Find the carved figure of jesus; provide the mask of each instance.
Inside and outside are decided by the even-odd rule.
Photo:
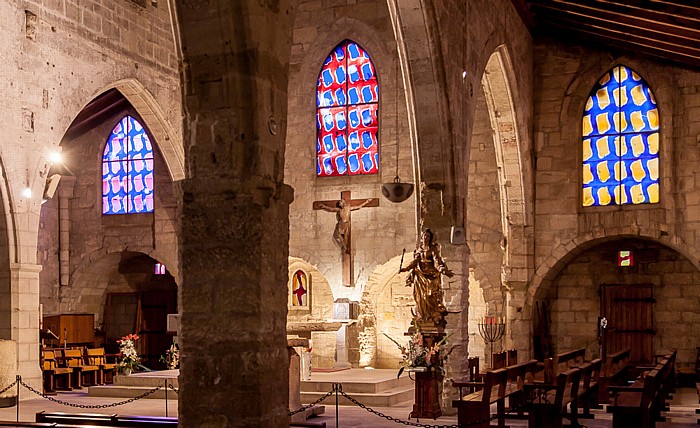
[[[367,199],[358,206],[351,206],[343,199],[341,199],[336,202],[335,206],[328,205],[324,203],[320,203],[318,206],[319,208],[329,212],[335,212],[337,221],[333,234],[333,238],[335,242],[340,248],[343,253],[348,253],[349,245],[350,215],[351,211],[359,210],[361,208],[371,203],[374,199]]]

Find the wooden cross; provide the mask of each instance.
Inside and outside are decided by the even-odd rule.
[[[354,287],[354,281],[352,253],[351,242],[351,212],[366,207],[379,207],[379,202],[378,198],[361,199],[351,199],[351,191],[341,191],[341,200],[319,201],[313,201],[313,210],[323,210],[336,213],[337,223],[333,235],[333,239],[340,248],[342,253],[342,282],[345,287]]]

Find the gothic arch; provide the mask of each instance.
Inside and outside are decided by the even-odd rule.
[[[527,257],[514,257],[528,254],[528,238],[525,233],[526,225],[531,224],[530,217],[531,210],[528,206],[526,195],[526,179],[529,174],[526,167],[527,153],[525,146],[527,142],[527,135],[522,135],[525,127],[519,123],[519,117],[516,111],[513,94],[514,88],[513,70],[506,47],[502,45],[497,48],[489,58],[482,77],[482,83],[493,133],[493,142],[495,147],[501,210],[501,222],[505,249],[503,262],[504,278],[504,285],[514,280],[524,284],[527,279],[525,275],[518,275],[513,272],[527,272]]]
[[[117,81],[109,84],[97,91],[79,111],[83,110],[89,103],[100,95],[112,89],[118,90],[129,102],[138,113],[143,121],[143,125],[149,129],[167,166],[171,180],[177,181],[186,177],[184,165],[184,149],[178,133],[166,119],[163,110],[150,92],[138,80],[130,78]]]

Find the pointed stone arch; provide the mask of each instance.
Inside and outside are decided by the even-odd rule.
[[[184,164],[184,148],[180,137],[181,133],[177,132],[166,119],[164,111],[154,97],[142,83],[135,79],[131,78],[117,81],[109,84],[99,90],[79,111],[83,110],[90,102],[111,89],[115,89],[120,92],[137,112],[143,121],[143,125],[147,127],[153,136],[167,166],[171,180],[176,181],[184,179],[186,175]]]

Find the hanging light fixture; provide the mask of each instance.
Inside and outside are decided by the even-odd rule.
[[[397,57],[396,74],[395,114],[396,150],[396,176],[392,182],[382,184],[381,189],[383,196],[393,203],[399,203],[403,202],[411,196],[415,186],[411,183],[405,183],[401,182],[398,171],[399,169],[399,131],[398,122],[399,112],[398,108],[399,90],[398,80],[399,68],[398,62],[400,58]]]

